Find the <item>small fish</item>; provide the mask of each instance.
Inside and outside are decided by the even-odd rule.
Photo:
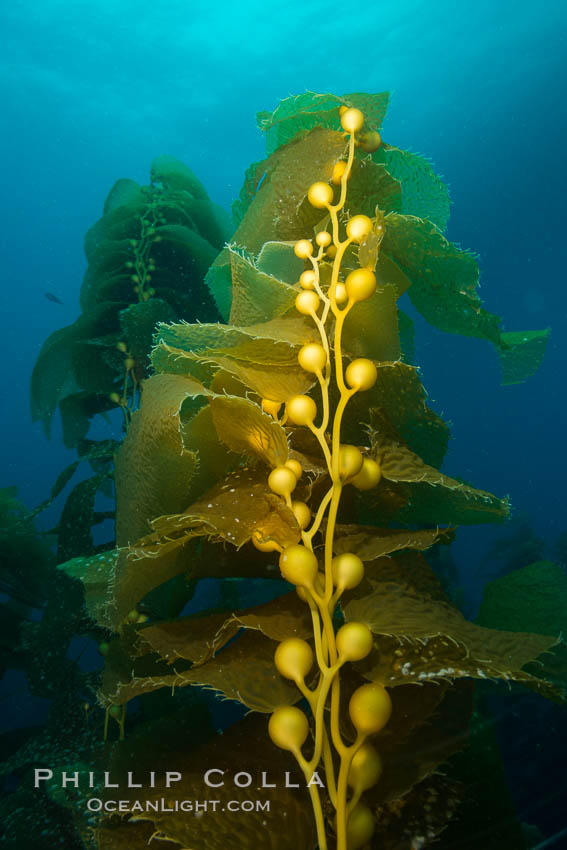
[[[54,303],[60,304],[62,305],[65,303],[59,299],[56,295],[50,292],[45,292],[44,294],[46,298]]]

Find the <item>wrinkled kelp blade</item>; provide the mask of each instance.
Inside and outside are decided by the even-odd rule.
[[[340,97],[332,94],[317,94],[313,92],[306,92],[300,95],[289,97],[281,101],[273,113],[264,112],[258,113],[257,119],[259,128],[266,133],[267,153],[271,154],[281,146],[289,142],[297,136],[308,132],[316,127],[339,129],[339,109],[340,105],[355,106],[364,112],[367,123],[376,129],[381,126],[387,110],[389,95],[385,93],[371,95],[360,93],[346,94]]]

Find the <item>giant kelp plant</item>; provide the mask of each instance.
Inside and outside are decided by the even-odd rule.
[[[109,410],[118,404],[128,410],[135,406],[137,387],[147,373],[151,338],[156,322],[180,319],[197,322],[215,313],[208,290],[202,283],[203,276],[228,236],[224,214],[209,199],[205,189],[187,166],[170,156],[160,156],[151,163],[151,183],[144,187],[129,178],[116,181],[105,202],[103,216],[87,233],[84,246],[88,264],[80,294],[81,315],[74,324],[56,331],[44,343],[33,372],[31,385],[32,417],[41,421],[49,436],[53,414],[58,406],[61,414],[65,445],[73,448],[86,433],[92,416]]]
[[[563,699],[556,660],[558,634],[503,630],[486,614],[481,625],[468,622],[447,597],[423,553],[430,547],[449,544],[458,525],[502,521],[508,515],[508,502],[439,471],[447,446],[449,429],[428,404],[413,358],[412,322],[397,304],[404,293],[431,323],[444,330],[485,338],[497,346],[506,383],[522,380],[538,367],[547,332],[503,333],[498,318],[486,312],[477,296],[478,268],[474,257],[444,238],[449,196],[426,160],[383,143],[380,133],[387,95],[306,95],[284,100],[273,113],[259,115],[268,143],[268,159],[250,167],[235,212],[238,228],[205,277],[222,321],[160,321],[150,359],[153,373],[141,382],[141,405],[129,415],[127,434],[115,457],[116,548],[67,561],[62,571],[83,583],[87,610],[100,633],[105,665],[98,699],[106,714],[104,768],[119,777],[129,770],[158,777],[150,788],[128,789],[129,805],[121,818],[108,813],[90,822],[80,814],[85,799],[71,802],[84,843],[102,850],[145,847],[150,839],[193,850],[252,847],[309,850],[443,846],[443,833],[458,808],[473,767],[438,768],[465,745],[472,718],[474,680],[516,681],[552,699]],[[251,710],[217,735],[197,703],[178,700],[189,689],[205,698],[208,689]],[[224,590],[222,605],[184,615],[188,582],[215,578]],[[223,808],[194,814],[173,804],[208,797]],[[520,848],[522,836],[513,829],[496,831],[497,847]],[[203,785],[203,773],[213,766],[225,780],[212,790]],[[174,788],[165,787],[162,768],[183,774]],[[158,715],[138,713],[163,691]],[[303,778],[302,788],[287,788],[286,770]],[[257,798],[270,802],[270,810],[245,810]],[[482,766],[494,782],[495,769],[487,750]],[[260,604],[234,604],[235,594],[241,600],[262,595]],[[236,781],[243,771],[251,775],[251,786]],[[237,801],[244,811],[229,812],[228,801]]]
[[[69,498],[60,528],[67,532],[59,538],[59,550],[64,559],[85,553],[85,537],[91,534],[77,519],[77,513],[92,514],[96,492],[109,490],[109,465],[118,445],[114,440],[93,441],[86,438],[92,417],[120,408],[123,412],[125,427],[139,402],[140,383],[148,376],[153,331],[157,322],[210,320],[219,316],[203,277],[230,233],[224,211],[211,202],[202,184],[187,166],[170,156],[159,156],[151,164],[149,185],[142,186],[130,179],[119,179],[108,194],[101,219],[86,233],[84,247],[88,264],[80,292],[81,315],[73,324],[53,332],[43,344],[31,380],[31,417],[42,422],[46,434],[50,436],[53,414],[59,408],[65,445],[76,449],[80,458],[61,473],[50,495],[53,500],[70,480],[80,461],[89,461],[95,474],[76,485]]]

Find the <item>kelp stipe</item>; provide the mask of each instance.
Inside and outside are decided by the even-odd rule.
[[[314,521],[310,521],[311,510],[305,502],[292,502],[291,497],[303,472],[300,461],[292,459],[272,471],[267,481],[271,490],[284,498],[302,528],[301,541],[282,550],[279,563],[283,577],[297,588],[298,595],[311,609],[316,660],[320,675],[316,687],[310,689],[304,680],[313,667],[313,654],[309,642],[291,637],[280,643],[274,657],[279,673],[294,681],[309,704],[315,722],[313,755],[307,760],[301,752],[309,733],[309,722],[300,708],[289,706],[277,708],[269,722],[269,735],[277,746],[292,752],[304,773],[312,798],[320,850],[327,850],[326,828],[319,793],[313,777],[324,757],[327,789],[336,812],[337,849],[360,847],[372,838],[375,822],[371,810],[359,801],[363,792],[375,785],[383,771],[379,754],[366,739],[386,726],[392,710],[391,698],[381,682],[361,685],[350,695],[349,714],[357,733],[354,743],[346,744],[340,729],[340,669],[345,663],[363,661],[373,650],[373,634],[366,623],[353,621],[343,624],[336,634],[332,621],[343,591],[357,588],[364,578],[364,563],[354,552],[344,552],[334,557],[335,530],[343,487],[350,483],[362,491],[378,486],[381,476],[379,463],[355,446],[341,443],[341,423],[349,401],[356,393],[371,389],[377,381],[377,368],[369,358],[355,358],[344,368],[342,346],[343,325],[352,308],[374,296],[376,289],[375,265],[384,230],[380,215],[374,223],[367,215],[355,215],[346,222],[346,239],[340,240],[339,214],[344,210],[354,157],[356,134],[362,131],[365,118],[359,109],[342,107],[341,124],[349,136],[348,155],[333,172],[332,182],[338,184],[340,195],[335,204],[332,185],[318,181],[308,188],[307,199],[314,208],[328,211],[332,233],[323,228],[316,235],[317,255],[310,240],[304,239],[295,243],[294,253],[312,266],[299,277],[304,290],[296,296],[295,306],[299,313],[311,317],[320,335],[320,343],[306,343],[297,354],[300,367],[317,378],[322,400],[322,411],[319,419],[315,402],[308,395],[297,395],[288,400],[282,421],[307,427],[318,441],[326,463],[331,485],[314,512]],[[355,244],[372,256],[369,265],[351,271],[343,284],[339,279],[344,253]],[[323,568],[320,574],[313,541],[325,522]],[[319,265],[327,255],[332,259],[330,281],[324,290]],[[340,396],[334,411],[329,404],[329,387],[333,378]],[[274,548],[272,542],[261,542],[253,534],[252,543],[262,550]],[[334,752],[339,756],[340,765],[337,778],[333,763]],[[330,722],[326,724],[325,714],[330,694]],[[332,342],[330,346],[327,325],[334,324]],[[373,134],[376,149],[380,144],[380,135]],[[347,806],[347,785],[353,789]],[[264,400],[264,410],[271,399]]]

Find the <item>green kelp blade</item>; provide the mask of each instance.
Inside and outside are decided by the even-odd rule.
[[[459,819],[461,815],[461,802],[468,790],[461,782],[450,778],[439,772],[434,771],[429,773],[406,792],[374,809],[377,823],[374,839],[383,850],[393,850],[404,846],[408,822],[417,836],[426,835],[433,841],[440,841],[446,830],[448,824]],[[411,762],[410,747],[420,743],[416,735],[416,740],[412,740],[403,754],[406,770]],[[466,727],[463,727],[454,742],[454,751],[460,749],[465,742]],[[441,741],[441,754],[451,755],[445,741]],[[385,769],[391,779],[390,764]],[[388,797],[396,793],[392,787]],[[520,845],[516,844],[513,850],[520,850]],[[422,772],[416,769],[416,778]],[[470,836],[470,827],[465,833]],[[499,845],[498,850],[505,850]],[[491,850],[487,846],[483,850]],[[438,742],[432,740],[433,745]]]
[[[401,844],[393,843],[397,830],[390,828],[400,805],[404,814],[402,822],[398,827],[403,834],[407,829],[409,813],[406,808],[421,784],[428,781],[434,783],[445,778],[438,768],[454,754],[466,747],[473,705],[473,682],[461,681],[454,683],[443,692],[440,703],[423,724],[414,726],[407,735],[382,732],[376,742],[384,767],[380,781],[364,795],[367,804],[373,807],[385,806],[388,829],[377,833],[383,835],[385,831],[389,839],[383,846],[393,850],[399,847],[411,847],[403,839]],[[429,799],[429,808],[416,814],[416,821],[410,821],[418,830],[420,821],[445,823],[454,813],[458,800],[450,797],[439,800],[435,797]],[[411,694],[419,706],[420,694]],[[403,710],[406,699],[399,708]]]
[[[378,381],[369,391],[357,394],[350,400],[343,426],[343,441],[357,444],[368,444],[368,424],[375,431],[394,440],[403,441],[427,463],[437,467],[441,465],[447,449],[450,430],[438,414],[427,405],[427,396],[417,369],[399,361],[377,363]]]
[[[159,564],[154,561],[142,562],[138,561],[132,562],[128,559],[128,551],[123,549],[115,549],[85,557],[76,557],[58,566],[70,577],[79,580],[83,585],[86,610],[93,621],[105,628],[119,633],[127,623],[127,615],[149,593],[182,573],[186,573],[191,563],[191,553],[184,552],[185,557],[179,557],[179,552],[167,552],[160,557]]]
[[[182,371],[177,361],[183,357],[183,352],[188,352],[194,360],[195,354],[206,364],[209,357],[219,355],[255,365],[286,366],[298,371],[297,354],[302,345],[320,338],[315,327],[301,317],[275,319],[266,323],[240,327],[218,324],[188,324],[158,325],[155,337],[155,346],[152,357],[154,367],[163,371]]]
[[[218,251],[209,241],[193,229],[180,224],[167,224],[156,227],[156,234],[162,240],[151,249],[155,255],[157,270],[156,274],[159,276],[160,257],[167,253],[167,265],[179,266],[187,266],[186,278],[192,278],[203,279],[209,267],[217,255]]]
[[[447,241],[433,223],[414,216],[391,214],[385,218],[385,233],[381,248],[392,258],[411,281],[409,295],[413,304],[430,323],[441,330],[486,339],[498,345],[500,330],[500,319],[484,310],[476,292],[479,280],[478,264],[474,255]]]
[[[505,332],[501,334],[500,360],[502,372],[502,385],[510,385],[520,383],[524,381],[538,370],[544,356],[548,339],[550,335],[550,329],[545,330],[518,332]]]
[[[221,259],[226,256],[226,248],[220,255],[220,259],[209,268],[205,276],[205,284],[212,296],[215,304],[223,321],[228,323],[232,301],[232,279],[230,263]]]
[[[89,461],[93,470],[97,473],[108,472],[108,467],[116,450],[120,445],[117,441],[111,440],[96,441],[83,439],[77,443],[77,448],[80,458],[67,466],[58,476],[51,490],[49,498],[34,509],[34,515],[48,507],[55,498],[61,493],[73,476],[81,461]]]
[[[70,577],[76,579],[82,583],[84,591],[85,605],[89,616],[98,624],[107,628],[111,627],[111,619],[108,614],[108,607],[113,605],[112,590],[119,554],[118,550],[114,549],[99,554],[77,557],[57,566]]]
[[[344,601],[365,596],[369,591],[371,586],[393,584],[409,588],[413,594],[445,602],[449,602],[441,582],[422,553],[416,549],[408,548],[374,560],[365,562],[365,575],[371,584],[361,585],[344,597]]]
[[[151,364],[156,373],[174,374],[194,379],[200,382],[206,388],[211,389],[217,370],[216,361],[209,355],[205,358],[202,353],[194,353],[170,346],[159,340],[151,351]]]
[[[293,513],[285,504],[284,500],[273,493],[268,486],[265,467],[257,468],[240,468],[228,475],[182,513],[157,517],[151,522],[152,532],[130,546],[132,557],[160,559],[165,553],[177,550],[194,537],[206,537],[218,541],[226,541],[239,548],[249,541],[254,533],[261,542],[275,541],[281,548],[299,541],[300,531]]]
[[[215,316],[214,304],[207,289],[202,282],[209,267],[224,243],[224,238],[209,223],[210,215],[207,210],[203,211],[201,228],[208,231],[205,237],[195,230],[196,225],[181,224],[178,220],[186,221],[187,217],[182,209],[172,208],[170,212],[170,223],[156,224],[154,240],[151,245],[151,257],[155,264],[151,274],[151,287],[163,297],[165,289],[172,289],[181,293],[191,290],[195,302],[187,315],[211,318]],[[84,276],[81,292],[81,307],[85,312],[101,301],[116,301],[125,305],[138,299],[133,279],[135,255],[131,237],[122,240],[100,239],[89,257],[89,264]],[[218,241],[216,245],[211,243],[208,238],[209,234]]]
[[[234,460],[214,436],[211,413],[204,413],[208,392],[197,381],[175,375],[155,375],[144,384],[142,406],[134,415],[127,435],[116,457],[116,484],[118,509],[117,538],[119,545],[134,544],[151,530],[151,522],[168,510],[174,515],[181,514],[192,500],[224,473]],[[109,592],[115,597],[107,612],[108,625],[117,629],[132,608],[151,590],[188,568],[182,545],[167,548],[160,552],[159,563],[152,557],[143,557],[133,561],[126,549],[119,551],[113,573],[109,577]]]
[[[411,683],[388,688],[392,706],[392,715],[387,725],[373,740],[384,766],[379,782],[365,794],[365,798],[373,807],[404,796],[415,786],[433,773],[455,752],[464,747],[472,708],[473,682],[463,679],[454,681]],[[353,666],[344,666],[341,672],[341,703],[339,711],[339,725],[345,743],[355,743],[356,733],[349,716],[348,707],[351,696],[366,681]],[[386,845],[394,850],[394,845]]]
[[[394,362],[400,359],[401,355],[396,302],[397,294],[394,286],[389,285],[376,289],[373,295],[364,303],[364,310],[351,310],[344,323],[343,336],[344,343],[343,350],[346,354],[355,357],[363,357],[378,361]]]
[[[294,590],[293,591],[262,605],[234,612],[229,623],[241,628],[256,630],[273,640],[280,642],[289,637],[296,637],[308,640],[312,635],[312,620],[309,611],[299,598]]]
[[[256,265],[259,271],[286,284],[293,285],[297,283],[301,274],[304,270],[304,261],[295,255],[293,243],[287,242],[267,241],[263,246],[256,260]]]
[[[226,612],[206,613],[181,618],[170,622],[162,622],[145,626],[138,631],[139,639],[136,653],[142,655],[148,652],[155,652],[172,665],[177,659],[186,659],[196,666],[200,666],[208,661],[237,634],[239,627],[235,622],[231,624]]]
[[[345,94],[341,97],[348,107],[354,107],[359,109],[363,112],[365,119],[365,128],[380,130],[386,116],[389,102],[390,93],[386,92],[376,93],[355,92]]]
[[[253,329],[245,328],[236,328],[222,324],[193,324],[183,323],[168,325],[160,324],[156,330],[156,346],[159,347],[162,343],[175,349],[205,356],[209,353],[221,351],[225,353],[232,350],[238,350],[239,346],[258,339],[259,335]],[[268,350],[266,363],[277,362],[274,353],[281,349],[279,360],[286,363],[292,363],[292,354],[289,343],[271,339],[270,344],[265,346]],[[255,362],[265,362],[260,351],[254,349],[252,355]],[[234,355],[243,359],[241,352]]]
[[[80,305],[83,312],[90,311],[95,304],[101,301],[129,301],[134,297],[132,271],[126,264],[132,262],[134,255],[130,240],[104,240],[98,243],[96,250],[91,256],[83,278],[80,295]],[[124,297],[127,292],[129,297]]]
[[[203,850],[273,850],[280,850],[285,844],[298,850],[312,850],[316,843],[315,826],[309,795],[303,776],[291,754],[275,747],[267,737],[267,718],[255,715],[244,718],[210,740],[209,725],[199,718],[198,711],[185,709],[176,716],[161,718],[142,725],[128,735],[127,740],[114,748],[109,768],[112,776],[124,776],[134,763],[141,776],[148,776],[152,770],[156,775],[156,788],[131,789],[128,795],[132,804],[149,800],[162,810],[161,799],[169,810],[175,800],[202,800],[204,775],[213,765],[226,779],[221,787],[213,789],[214,798],[220,802],[215,812],[211,806],[198,817],[182,811],[150,812],[142,816],[152,819],[152,834],[163,837],[167,846]],[[96,850],[148,850],[138,830],[140,823],[130,820],[118,826],[107,818],[108,828],[103,821],[104,840],[111,842],[99,844]],[[242,814],[241,808],[250,798],[251,789],[235,785],[232,778],[243,769],[254,777],[254,795],[262,805],[260,809]],[[173,764],[183,778],[169,789],[165,787],[166,772]],[[132,832],[131,843],[112,843],[113,829]],[[299,789],[286,788],[284,779],[287,771]],[[256,790],[264,773],[273,787]],[[238,805],[238,811],[230,813],[228,803],[232,800]],[[282,821],[286,827],[282,843]]]
[[[134,608],[142,598],[177,575],[184,573],[196,578],[218,578],[247,576],[270,579],[279,578],[279,572],[263,553],[245,548],[239,551],[219,549],[217,544],[208,544],[200,540],[172,555],[166,552],[157,559],[146,563],[138,561],[123,563],[128,552],[116,549],[86,557],[78,557],[58,566],[71,577],[82,582],[84,590],[86,607],[90,617],[100,625],[118,631],[123,625],[128,612]]]
[[[236,463],[238,459],[219,442],[214,426],[212,410],[210,405],[201,408],[195,413],[191,405],[186,404],[181,407],[180,416],[180,428],[181,442],[184,450],[198,456],[198,465],[193,474],[191,485],[191,495],[197,497],[208,490],[221,480]]]
[[[95,304],[102,302],[115,302],[117,311],[138,298],[134,291],[134,284],[130,270],[124,266],[99,274],[90,281],[86,279],[90,271],[89,264],[83,285],[81,299],[81,309],[87,314]]]
[[[266,160],[252,163],[246,170],[243,184],[240,191],[238,199],[233,202],[232,209],[233,220],[236,227],[239,225],[247,210],[257,190],[259,184],[265,179],[266,175],[265,164]]]
[[[126,178],[120,178],[115,182],[108,195],[105,201],[103,211],[104,215],[111,213],[114,209],[130,205],[138,205],[148,200],[142,189],[142,188],[136,181]]]
[[[419,730],[423,730],[435,717],[443,703],[446,696],[453,683],[445,682],[434,683],[429,682],[421,684],[409,684],[390,689],[389,693],[392,703],[393,711],[382,737],[390,740],[390,751],[398,749],[404,740]],[[349,707],[345,706],[342,710],[346,716],[344,709]],[[348,684],[352,685],[352,679]]]
[[[282,100],[273,112],[258,112],[257,117],[258,128],[266,134],[266,146],[268,155],[272,154],[282,145],[286,144],[299,134],[305,134],[316,127],[325,127],[329,129],[338,130],[340,126],[339,115],[339,108],[343,103],[341,98],[333,94],[322,95],[311,92],[306,92],[300,95],[291,96]]]
[[[444,331],[488,340],[494,344],[500,356],[505,384],[520,383],[536,371],[543,357],[546,342],[549,334],[549,330],[506,333],[501,332],[501,318],[484,310],[476,291],[480,280],[476,257],[447,241],[432,223],[413,216],[390,214],[385,219],[385,234],[382,245],[384,251],[392,258],[411,281],[409,295],[413,304],[430,324]]]
[[[492,580],[485,585],[481,606],[476,622],[480,625],[496,629],[519,630],[521,624],[533,631],[542,633],[547,629],[556,634],[567,632],[567,575],[564,566],[547,561],[539,561]]]
[[[100,413],[115,409],[116,405],[111,401],[106,393],[82,391],[67,395],[60,400],[59,404],[63,433],[63,443],[68,448],[75,448],[87,435],[92,417]]]
[[[546,561],[539,561],[492,580],[485,585],[480,610],[475,622],[480,626],[507,631],[517,631],[528,630],[535,633],[560,635],[561,641],[553,650],[541,658],[529,671],[550,679],[562,687],[567,687],[567,645],[564,637],[567,631],[567,575],[564,566]]]
[[[337,534],[333,547],[334,554],[353,552],[363,561],[372,561],[403,549],[409,549],[423,551],[440,542],[448,540],[451,534],[451,530],[437,528],[411,531],[388,529],[381,529],[359,526],[349,526],[346,534]]]
[[[354,160],[348,187],[348,207],[352,214],[363,214],[375,219],[377,207],[382,213],[402,213],[402,188],[399,182],[388,172],[384,166],[366,158]]]
[[[319,94],[312,92],[305,93],[283,99],[272,113],[266,112],[258,112],[257,119],[259,128],[266,133],[266,143],[268,155],[293,139],[299,134],[304,134],[317,127],[339,130],[340,126],[339,107],[343,105],[357,107],[363,111],[367,124],[378,129],[384,120],[388,104],[389,94],[385,93],[371,95],[362,93],[346,94],[340,97],[332,94]]]
[[[283,465],[287,459],[289,452],[286,433],[281,425],[270,415],[264,412],[259,404],[247,398],[221,393],[217,394],[208,390],[190,378],[183,378],[178,375],[162,375],[165,381],[160,382],[160,389],[167,378],[171,379],[174,396],[185,388],[187,398],[208,398],[212,415],[212,421],[219,439],[230,451],[256,457],[271,467]],[[178,409],[172,414],[177,418],[175,440],[179,439],[179,423],[185,398],[181,396]],[[194,442],[193,455],[199,453],[200,447],[198,442]],[[118,453],[119,468],[124,469]],[[206,447],[213,450],[209,439]],[[154,379],[152,389],[158,386]],[[194,414],[193,404],[189,408]]]
[[[380,463],[383,479],[399,485],[407,506],[396,516],[399,521],[415,524],[435,522],[453,524],[463,524],[479,522],[502,521],[509,513],[509,503],[483,490],[478,490],[461,481],[448,477],[423,461],[420,457],[403,445],[372,433],[372,454]],[[380,484],[369,498],[380,500]]]
[[[65,503],[58,527],[58,547],[57,556],[58,562],[63,562],[77,556],[92,553],[94,546],[92,531],[92,527],[95,523],[94,511],[95,499],[97,494],[109,476],[109,472],[105,470],[75,485]]]
[[[269,556],[250,545],[246,545],[239,549],[232,547],[219,546],[217,542],[201,537],[193,544],[195,551],[187,560],[187,569],[191,579],[211,578],[230,579],[232,583],[241,579],[264,579],[277,582],[281,581],[281,576],[276,564],[277,558],[276,554]],[[265,589],[270,586],[264,585]]]
[[[74,376],[78,386],[86,393],[106,395],[112,391],[117,383],[123,381],[123,354],[116,349],[116,338],[119,334],[115,332],[104,336],[75,342],[72,352],[72,367]],[[120,305],[117,305],[117,319],[119,309]]]
[[[373,516],[385,515],[389,520],[406,525],[430,525],[438,523],[449,525],[467,525],[504,522],[509,515],[510,505],[506,499],[500,499],[485,491],[480,491],[457,479],[447,479],[454,483],[447,485],[447,480],[434,485],[425,482],[393,483],[383,478],[384,490],[378,489],[366,503],[361,501],[362,509],[370,520],[370,511]]]
[[[198,666],[181,670],[188,665],[178,661],[178,671],[169,672],[154,656],[142,656],[137,670],[123,665],[118,669],[108,662],[104,671],[100,700],[107,705],[127,703],[135,697],[164,687],[173,688],[196,685],[217,691],[225,698],[241,702],[250,709],[262,713],[272,713],[277,706],[293,704],[302,698],[296,687],[279,675],[273,661],[277,643],[263,636],[246,631],[208,661]],[[144,675],[143,667],[150,667],[152,663],[157,666],[156,675]]]
[[[58,476],[52,488],[49,500],[43,505],[46,507],[59,495],[73,476],[80,463],[80,460],[76,460],[65,468]]]
[[[197,381],[177,375],[161,374],[153,376],[143,384],[143,402],[141,408],[133,414],[126,438],[116,455],[117,527],[117,545],[132,543],[149,531],[149,522],[160,514],[178,512],[184,509],[189,501],[192,477],[195,473],[198,462],[195,452],[185,450],[180,433],[181,408],[186,399],[195,399],[196,409],[206,403],[206,390]]]
[[[394,286],[398,298],[406,292],[411,285],[411,281],[404,273],[396,262],[381,249],[378,254],[376,263],[374,269],[379,287]],[[361,265],[369,265],[365,261],[367,257],[361,256],[361,252],[359,249],[359,260],[361,260]]]
[[[223,370],[231,374],[246,387],[254,392],[261,398],[268,398],[273,401],[285,402],[294,396],[307,393],[315,383],[314,376],[299,368],[287,366],[262,364],[255,364],[248,361],[237,360],[227,356],[216,355],[210,359]]]
[[[289,637],[300,637],[306,640],[312,636],[312,623],[309,611],[293,591],[269,602],[252,608],[237,610],[230,614],[224,613],[198,614],[172,621],[145,626],[139,630],[139,652],[154,651],[171,663],[180,658],[187,660],[198,666],[208,661],[237,634],[241,628],[257,630],[272,640],[281,641]]]
[[[254,455],[262,460],[270,467],[282,466],[288,458],[289,450],[286,433],[283,428],[271,415],[264,413],[259,405],[247,399],[230,396],[223,397],[219,395],[210,400],[213,422],[219,438],[229,449],[239,454]]]
[[[424,156],[384,144],[372,156],[373,161],[381,164],[386,170],[401,186],[401,203],[398,212],[431,221],[441,232],[445,231],[450,212],[450,202],[448,188],[434,171],[430,163]]]
[[[321,218],[321,211],[314,208],[307,202],[307,193],[310,185],[319,180],[329,180],[336,162],[344,155],[347,143],[342,133],[335,130],[316,128],[301,139],[278,149],[266,162],[266,176],[250,203],[247,212],[232,237],[232,242],[256,257],[266,242],[273,241],[287,242],[297,240],[314,231]],[[226,265],[226,258],[221,254],[215,265]]]
[[[229,239],[233,229],[229,214],[221,207],[208,200],[192,198],[186,191],[169,192],[167,198],[168,206],[163,209],[164,216],[169,223],[176,224],[181,220],[184,224],[190,221],[192,228],[218,252],[226,243]]]
[[[232,301],[229,324],[239,326],[254,325],[267,322],[288,312],[294,305],[299,290],[260,270],[250,259],[229,247],[232,273]]]
[[[252,326],[242,330],[251,331],[259,336],[274,340],[282,340],[293,346],[300,347],[307,343],[320,339],[318,332],[309,318],[302,316],[292,315],[274,319],[270,321]],[[239,354],[236,356],[243,356]]]
[[[213,303],[208,298],[208,293],[204,299],[200,298],[201,289],[198,284],[196,291],[193,285],[194,281],[186,285],[187,281],[183,282],[180,289],[177,285],[180,279],[176,279],[176,289],[166,285],[162,286],[156,281],[155,292],[155,297],[163,300],[170,304],[177,316],[185,316],[187,321],[196,321],[216,319],[217,315]]]
[[[148,301],[132,305],[120,311],[120,323],[129,352],[134,359],[146,369],[147,369],[151,352],[154,332],[157,324],[171,322],[177,318],[176,313],[166,301],[158,298],[153,298]]]
[[[203,388],[191,381],[174,376],[154,376],[146,385],[140,416],[135,416],[124,444],[117,455],[117,485],[118,501],[125,506],[118,531],[118,541],[133,541],[130,550],[121,551],[109,581],[114,599],[107,613],[110,626],[118,628],[132,607],[155,587],[189,567],[186,546],[193,538],[204,536],[227,541],[241,547],[255,531],[263,539],[274,539],[284,546],[299,539],[299,530],[294,516],[282,500],[269,490],[265,466],[249,474],[244,470],[237,470],[185,510],[192,488],[204,486],[215,475],[225,469],[224,462],[203,460],[203,467],[197,464],[199,452],[213,449],[222,458],[222,446],[201,442],[202,430],[215,421],[213,409],[210,420],[200,407],[192,418],[189,405],[186,420],[183,399],[203,395]],[[177,512],[157,516],[166,504],[175,505]],[[242,427],[236,419],[229,428]],[[221,404],[230,402],[230,397],[222,397]],[[168,379],[166,385],[155,378]],[[259,407],[255,406],[260,416],[264,416]],[[267,449],[262,443],[260,451]]]
[[[402,310],[398,310],[398,326],[400,338],[401,358],[405,364],[413,364],[416,358],[415,341],[415,326],[410,316]]]
[[[84,243],[84,249],[89,263],[95,258],[104,243],[118,243],[124,240],[139,239],[141,227],[141,219],[148,207],[148,197],[143,197],[129,200],[126,204],[114,206],[97,221],[86,233]]]
[[[95,471],[102,471],[103,468],[107,468],[117,450],[121,445],[120,441],[112,439],[95,440],[93,439],[84,439],[77,445],[77,450],[81,460],[85,460],[90,462],[92,467]]]
[[[409,588],[412,593],[420,596],[445,602],[449,601],[442,584],[423,554],[415,549],[407,549],[385,557],[378,558],[373,561],[365,563],[365,574],[372,586],[391,584]],[[348,598],[358,598],[366,595],[370,586],[361,587],[360,591],[352,591]]]
[[[151,522],[166,512],[175,515],[181,514],[191,502],[227,471],[235,459],[218,443],[207,403],[208,391],[195,380],[176,375],[155,375],[144,383],[142,407],[134,415],[127,435],[116,456],[117,526],[117,539],[119,546],[133,545],[151,531]],[[126,550],[121,550],[109,575],[108,594],[113,594],[115,598],[107,613],[107,624],[117,629],[130,610],[149,592],[188,567],[181,545],[160,551],[159,564],[153,557],[133,561]]]
[[[169,663],[155,653],[138,651],[138,632],[136,627],[129,623],[124,625],[119,636],[114,637],[110,643],[102,673],[102,678],[97,696],[100,704],[107,706],[112,704],[112,696],[121,692],[122,698],[119,704],[127,703],[134,694],[132,692],[137,689],[139,693],[155,690],[162,686],[161,682],[169,677],[173,668]],[[177,668],[179,672],[189,669],[191,664],[179,658]],[[127,695],[128,688],[131,693]]]
[[[558,641],[557,636],[518,632],[510,632],[488,629],[467,621],[459,611],[449,603],[421,596],[406,586],[376,583],[369,594],[346,604],[344,609],[346,620],[365,623],[377,637],[375,651],[359,669],[366,678],[391,686],[405,683],[467,677],[512,680],[524,683],[549,696],[560,698],[558,690],[544,679],[525,672],[523,668],[554,647]]]
[[[41,420],[46,434],[49,438],[53,413],[61,400],[81,390],[74,373],[73,356],[74,348],[77,343],[96,337],[116,332],[119,328],[116,307],[114,303],[100,303],[87,314],[80,316],[73,324],[52,333],[43,345],[33,370],[31,382],[31,409],[33,421]]]
[[[150,167],[150,175],[152,183],[159,183],[165,190],[183,190],[194,198],[208,201],[209,197],[202,183],[191,169],[181,161],[170,155],[161,155],[154,158]]]

